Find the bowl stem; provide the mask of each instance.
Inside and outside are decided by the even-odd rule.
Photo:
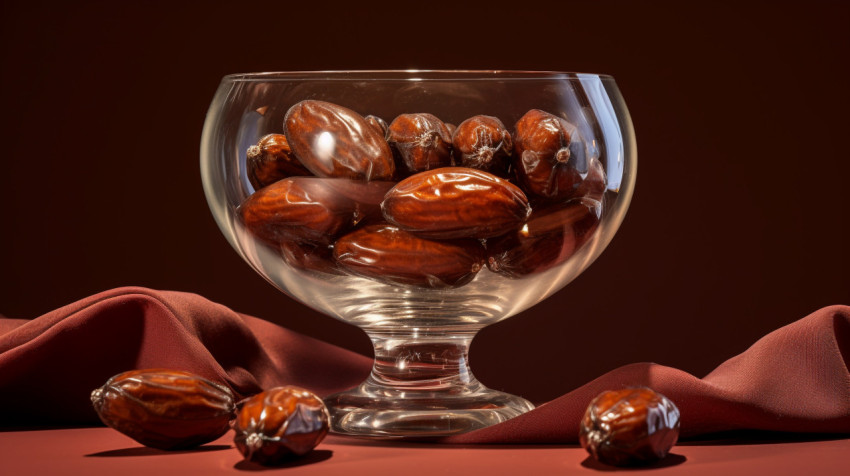
[[[466,432],[501,422],[532,409],[533,405],[522,398],[486,388],[475,378],[470,369],[468,355],[470,343],[480,327],[468,329],[437,328],[365,329],[372,340],[375,351],[375,360],[370,377],[356,388],[333,395],[325,399],[332,417],[331,428],[335,433],[386,438],[433,438]]]

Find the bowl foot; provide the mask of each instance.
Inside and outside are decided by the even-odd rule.
[[[331,414],[331,431],[336,434],[387,439],[431,439],[463,433],[500,423],[533,409],[533,405],[523,398],[499,391],[489,389],[478,383],[449,391],[402,390],[373,384],[367,381],[356,388],[329,396],[324,400]]]

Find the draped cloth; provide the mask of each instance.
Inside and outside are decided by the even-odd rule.
[[[0,427],[35,427],[47,425],[92,425],[99,421],[90,404],[89,393],[115,374],[135,368],[171,368],[189,371],[229,386],[239,398],[283,384],[302,386],[323,396],[355,386],[365,379],[371,367],[371,359],[254,317],[244,315],[194,294],[126,286],[91,296],[31,320],[0,318]],[[702,379],[666,365],[637,363],[620,367],[527,413],[503,423],[443,440],[447,443],[576,443],[579,421],[589,402],[602,391],[632,386],[648,386],[674,400],[681,412],[681,435],[685,437],[730,430],[760,430],[815,433],[850,433],[850,306],[828,306],[759,339],[748,350],[724,362]]]

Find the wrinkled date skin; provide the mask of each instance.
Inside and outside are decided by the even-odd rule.
[[[166,450],[185,449],[213,441],[228,431],[230,422],[234,414],[233,396],[228,388],[187,372],[163,369],[132,370],[112,377],[102,387],[92,391],[91,398],[95,410],[103,423],[146,446]]]
[[[369,115],[364,118],[374,129],[380,133],[382,137],[386,138],[388,134],[388,130],[389,126],[384,120],[379,117],[373,115]]]
[[[311,177],[291,177],[277,182],[252,194],[238,209],[237,213],[245,227],[256,237],[274,247],[287,240],[306,241],[329,244],[338,236],[344,233],[369,214],[380,216],[379,207],[380,200],[392,184],[385,182],[356,182],[345,179],[334,179]]]
[[[383,135],[357,113],[344,107],[323,101],[305,100],[296,104],[289,109],[284,120],[285,135],[294,154],[308,170],[319,177],[335,177],[362,180],[387,180],[393,177],[395,170],[393,155]]]
[[[618,466],[627,466],[653,463],[665,457],[678,439],[680,425],[678,409],[672,401],[648,388],[643,387],[603,392],[591,402],[580,424],[580,443],[594,458],[603,463]]]
[[[534,210],[525,225],[517,231],[492,240],[487,241],[488,260],[487,265],[491,271],[515,279],[542,272],[566,261],[590,239],[598,226],[600,210],[597,202],[576,200],[563,205],[552,206]]]
[[[398,152],[407,171],[414,173],[452,165],[451,140],[451,135],[445,124],[435,116],[425,113],[416,114],[403,114],[394,119],[389,127],[387,140]]]
[[[577,158],[583,160],[583,145],[579,139],[576,127],[560,117],[536,109],[528,112],[516,123],[513,164],[521,187],[531,194],[548,199],[563,200],[575,196],[577,188],[582,181],[581,174],[577,167]]]
[[[469,238],[483,239],[501,235],[518,228],[525,221],[531,210],[527,198],[521,189],[507,181],[487,172],[463,167],[447,167],[414,175],[400,182],[388,192],[382,204],[383,215],[387,221],[421,237],[438,239]]]
[[[276,465],[306,454],[315,448],[325,437],[329,430],[329,414],[321,398],[308,391],[294,386],[276,387],[265,391],[239,403],[239,410],[233,426],[235,432],[234,443],[246,460],[265,465]]]
[[[364,227],[340,238],[334,246],[334,255],[339,265],[354,274],[384,282],[431,288],[457,287],[470,282],[484,264],[484,249],[478,240],[429,240],[421,238],[388,224],[378,224]]]
[[[507,173],[507,166],[513,147],[511,135],[500,120],[493,116],[479,115],[467,119],[458,126],[452,137],[455,158],[459,165],[488,171],[504,177]]]
[[[256,145],[249,147],[247,151],[247,175],[252,186],[257,190],[284,178],[292,176],[307,176],[311,174],[292,153],[286,138],[283,134],[270,134],[261,138]]]

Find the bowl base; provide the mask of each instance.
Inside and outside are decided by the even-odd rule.
[[[454,388],[449,391],[436,391],[416,389],[402,390],[371,384],[367,381],[356,388],[335,394],[324,399],[331,416],[331,432],[336,434],[385,439],[409,439],[424,440],[460,434],[500,423],[533,409],[534,405],[521,397],[489,389],[478,383],[461,389]]]

